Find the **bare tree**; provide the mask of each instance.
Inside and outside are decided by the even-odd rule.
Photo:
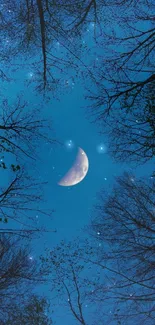
[[[11,319],[13,319],[12,324],[16,324],[16,316],[21,316],[21,320],[25,316],[23,315],[24,309],[28,311],[28,305],[25,309],[25,304],[30,304],[31,307],[32,301],[26,303],[26,298],[30,297],[32,293],[32,289],[38,284],[44,283],[45,279],[44,274],[41,273],[40,266],[38,262],[32,257],[30,248],[25,240],[19,241],[19,237],[16,236],[0,234],[0,320],[1,324],[11,324]],[[19,324],[18,317],[17,319],[17,324]],[[35,299],[33,299],[33,304],[35,303]],[[44,304],[43,307],[44,310]]]
[[[33,1],[29,0],[22,0],[19,5],[16,0],[12,1],[8,0],[2,5],[1,12],[1,30],[5,45],[5,57],[10,54],[13,56],[23,53],[31,59],[28,64],[32,63],[32,67],[35,72],[35,76],[34,80],[40,82],[36,84],[38,90],[54,90],[57,86],[64,86],[64,80],[62,85],[62,80],[66,78],[67,72],[72,66],[72,77],[74,78],[79,72],[84,70],[84,77],[88,73],[91,78],[96,81],[98,94],[90,97],[95,99],[97,106],[107,103],[107,110],[124,96],[137,97],[143,86],[154,79],[152,71],[153,64],[151,59],[154,47],[154,27],[152,27],[153,17],[152,12],[153,2],[144,1],[142,6],[142,1],[136,2],[130,0],[130,7],[128,1],[93,0],[83,1],[69,1],[37,0]],[[100,49],[104,48],[104,56],[99,54],[102,63],[98,68],[94,65],[91,70],[81,56],[83,49],[83,42],[82,38],[91,23],[93,27],[92,33],[97,44],[97,52],[100,53]],[[137,27],[137,21],[145,23],[146,29]],[[116,26],[121,29],[122,36],[117,35]],[[118,45],[128,50],[122,53],[121,48],[118,54]],[[105,81],[110,84],[110,88],[106,87]],[[141,77],[141,71],[147,77]],[[87,58],[90,50],[88,46]],[[143,54],[139,60],[139,53]],[[145,63],[150,66],[144,68]],[[113,43],[113,47],[111,51],[111,43]],[[107,95],[108,88],[111,91]],[[135,80],[135,70],[137,77]],[[57,52],[57,47],[60,48]]]
[[[155,185],[153,179],[146,182],[139,180],[126,173],[124,176],[117,179],[117,184],[109,198],[105,201],[105,193],[101,191],[99,201],[94,210],[95,216],[91,226],[91,233],[99,242],[103,244],[105,248],[101,249],[98,260],[93,264],[100,265],[101,269],[108,272],[109,276],[113,278],[113,287],[111,291],[111,297],[116,303],[118,312],[116,313],[119,320],[125,320],[126,324],[139,320],[141,324],[153,324],[155,315],[154,303],[155,301],[154,278],[155,254],[154,238],[155,234],[155,207],[154,203]],[[102,291],[102,286],[98,293],[99,298]]]
[[[4,99],[1,104],[0,125],[0,150],[3,154],[6,153],[12,154],[16,156],[16,158],[27,156],[29,158],[35,159],[37,146],[38,142],[42,140],[53,144],[57,140],[49,138],[48,133],[51,129],[50,124],[44,119],[41,118],[39,108],[37,110],[35,107],[30,109],[27,103],[23,100],[21,96],[18,96],[14,104],[9,104],[7,99]]]
[[[109,116],[105,123],[101,122],[102,124],[102,129],[101,133],[108,134],[109,144],[109,152],[112,156],[118,160],[123,161],[132,161],[137,164],[141,164],[147,162],[155,157],[155,99],[154,95],[155,87],[155,83],[145,86],[139,97],[135,102],[134,106],[134,110],[131,112],[126,112],[122,111],[118,113],[116,112]]]
[[[1,324],[10,325],[12,324],[17,325],[22,325],[20,324],[27,325],[37,325],[35,324],[42,325],[49,325],[53,324],[51,318],[49,315],[50,311],[49,310],[49,306],[48,302],[46,298],[34,295],[29,296],[25,297],[26,299],[25,298],[22,305],[20,301],[19,305],[12,303],[11,313],[8,316],[8,318],[6,322]]]
[[[81,324],[85,325],[90,324],[103,324],[102,317],[100,319],[101,313],[98,307],[94,302],[92,298],[92,292],[94,287],[94,283],[98,283],[99,279],[99,274],[96,267],[91,271],[92,265],[88,260],[86,251],[89,251],[89,257],[90,255],[90,248],[89,250],[86,245],[87,243],[85,240],[85,245],[83,246],[76,240],[73,242],[68,242],[62,241],[60,245],[56,246],[53,250],[48,249],[47,254],[41,258],[43,267],[43,272],[50,275],[50,286],[52,293],[54,297],[53,302],[53,306],[58,305],[65,310],[65,315],[69,313],[69,320],[72,319],[75,324]],[[68,318],[66,316],[65,321],[67,322]]]
[[[51,217],[52,213],[52,209],[49,211],[43,211],[43,208],[39,207],[43,202],[43,187],[47,182],[40,182],[25,171],[25,166],[31,161],[35,161],[37,157],[37,146],[41,145],[42,142],[51,143],[52,145],[56,141],[48,136],[49,132],[51,129],[47,122],[40,118],[39,109],[30,111],[25,102],[19,97],[14,105],[9,105],[7,100],[5,99],[2,104],[2,110],[0,116],[0,145],[1,157],[0,166],[2,170],[6,170],[8,178],[3,186],[1,184],[0,193],[0,209],[1,213],[0,218],[2,232],[17,232],[24,235],[29,235],[43,229],[41,225],[39,227],[36,217],[39,213],[39,217],[43,216],[47,216]],[[10,227],[6,224],[10,221]],[[18,224],[18,229],[14,226]],[[33,175],[35,171],[35,165],[34,167]]]
[[[111,10],[111,25],[104,29],[101,36],[98,40],[98,44],[99,48],[105,48],[104,55],[99,52],[97,65],[92,67],[97,81],[96,94],[89,97],[96,102],[94,106],[105,109],[98,111],[98,118],[105,118],[105,116],[120,108],[126,111],[130,110],[134,110],[134,104],[141,94],[145,86],[150,84],[155,80],[153,55],[155,44],[155,30],[153,24],[153,1],[144,1],[143,6],[141,1],[137,2],[131,1],[129,6],[128,1],[121,1],[119,6],[117,1],[115,6],[113,1],[106,1],[109,10]]]
[[[37,232],[46,230],[46,226],[43,227],[41,220],[43,216],[44,222],[46,225],[45,218],[51,218],[53,210],[46,210],[38,206],[43,203],[43,191],[42,189],[46,182],[42,183],[25,174],[23,170],[21,170],[15,173],[14,172],[11,182],[5,188],[1,188],[0,199],[0,211],[1,215],[0,220],[2,228],[1,227],[0,232],[9,233],[19,233],[19,235],[28,236]],[[39,216],[40,221],[35,217]],[[10,227],[7,226],[10,224]]]
[[[37,82],[36,89],[40,91],[53,90],[59,86],[60,88],[65,86],[68,79],[68,70],[70,73],[72,67],[72,76],[69,77],[73,83],[75,77],[78,75],[81,67],[89,70],[85,62],[80,58],[83,51],[83,45],[81,37],[90,23],[99,24],[100,8],[102,9],[103,1],[96,2],[95,0],[85,1],[68,1],[38,0],[33,1],[29,0],[22,0],[19,4],[16,0],[12,1],[8,0],[3,3],[1,11],[2,20],[1,27],[2,37],[5,50],[4,60],[24,53],[24,58],[30,58],[28,63],[24,61],[23,66],[28,65],[34,73],[33,81]],[[17,67],[15,63],[13,62],[13,68]]]

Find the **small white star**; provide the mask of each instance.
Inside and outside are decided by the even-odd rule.
[[[101,153],[105,153],[107,150],[105,145],[103,144],[99,144],[97,147],[97,152],[101,154]]]
[[[28,78],[33,78],[34,77],[34,73],[32,72],[30,72],[27,74]]]

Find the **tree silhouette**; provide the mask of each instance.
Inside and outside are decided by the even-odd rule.
[[[51,129],[49,123],[44,119],[40,118],[40,114],[39,109],[30,109],[27,103],[23,100],[21,96],[18,96],[15,103],[12,105],[9,104],[7,99],[4,99],[1,104],[0,125],[0,150],[3,154],[7,152],[16,156],[16,158],[22,157],[26,157],[35,159],[36,153],[36,147],[39,140],[47,141],[52,144],[56,141],[49,138],[48,133]]]
[[[22,325],[20,324],[27,325],[37,325],[35,324],[42,325],[49,325],[53,324],[51,319],[48,315],[49,311],[49,305],[46,299],[35,295],[32,295],[27,297],[26,302],[24,298],[23,305],[17,305],[13,303],[12,304],[12,310],[10,315],[8,315],[8,318],[4,325],[12,325],[10,324],[18,325]],[[2,325],[4,324],[3,322]]]
[[[112,116],[109,116],[102,129],[104,134],[108,134],[109,144],[109,152],[112,156],[118,160],[123,161],[132,161],[137,164],[142,164],[155,157],[155,98],[154,94],[155,86],[155,82],[145,86],[137,100],[135,100],[133,112],[125,112],[122,110],[118,115],[116,111]]]
[[[103,248],[96,264],[101,266],[101,268],[108,271],[110,276],[113,276],[115,284],[111,291],[112,298],[116,303],[117,307],[120,312],[119,319],[125,319],[126,324],[139,320],[141,324],[154,324],[154,303],[155,299],[154,290],[154,259],[155,251],[154,240],[155,230],[154,226],[155,218],[155,210],[154,199],[155,187],[154,180],[146,181],[138,180],[129,174],[125,174],[117,179],[117,184],[113,190],[111,196],[105,201],[105,193],[101,191],[99,202],[95,207],[94,211],[95,215],[94,219],[90,228],[93,235],[99,242],[104,244],[105,250]],[[97,292],[100,297],[102,288]]]
[[[82,0],[80,5],[76,1],[73,5],[73,1],[57,1],[38,0],[34,1],[28,0],[22,0],[19,5],[16,1],[6,1],[1,10],[2,22],[1,26],[2,36],[5,46],[5,55],[3,55],[4,59],[10,58],[24,53],[25,58],[30,58],[29,67],[31,66],[34,73],[34,79],[37,83],[36,89],[43,92],[45,89],[52,90],[56,88],[59,83],[62,87],[62,77],[66,78],[67,72],[72,66],[77,73],[79,67],[76,61],[82,63],[79,58],[78,49],[75,50],[76,39],[74,36],[73,20],[77,20],[75,16],[77,12],[77,17],[81,17],[80,13],[83,12],[84,14],[83,20],[85,20],[89,10],[93,3],[91,0],[91,5],[85,6]],[[77,25],[82,25],[82,21],[76,23],[76,31],[77,29]],[[74,43],[70,40],[71,36],[74,37]],[[17,64],[13,63],[13,67],[15,68]],[[23,66],[26,65],[24,61]],[[72,25],[69,28],[68,25]],[[30,66],[30,60],[32,64]]]
[[[16,0],[12,1],[8,0],[1,7],[1,28],[2,38],[4,42],[2,57],[7,61],[7,57],[13,57],[24,53],[24,57],[30,59],[28,64],[34,71],[34,79],[37,83],[36,87],[39,91],[50,90],[54,90],[57,86],[62,87],[67,79],[67,71],[72,67],[73,72],[72,77],[78,76],[79,72],[85,70],[84,77],[87,83],[86,73],[97,82],[98,95],[91,96],[99,106],[107,104],[107,111],[125,96],[129,96],[129,102],[137,97],[144,85],[152,81],[154,77],[152,73],[153,62],[152,57],[154,46],[154,27],[152,26],[153,18],[152,11],[153,5],[153,1],[147,1],[141,2],[130,1],[130,11],[128,1],[109,1],[101,0],[97,1],[93,0],[85,1],[69,1],[37,0],[33,1],[29,0],[21,0],[19,6]],[[94,65],[91,70],[80,56],[83,51],[82,39],[90,23],[94,25],[94,38],[97,43],[97,53],[103,48],[109,48],[108,57],[106,57],[106,50],[100,57],[103,64],[98,68]],[[116,30],[118,25],[123,35],[120,37]],[[137,26],[137,21],[144,24],[144,28]],[[110,84],[110,90],[109,92],[104,82]],[[122,53],[122,45],[126,50]],[[147,76],[141,77],[141,72]],[[131,11],[134,17],[131,20]],[[57,46],[61,48],[57,51]],[[86,54],[88,56],[90,48]],[[111,52],[112,43],[113,47]]]
[[[0,147],[1,155],[0,168],[8,175],[4,174],[6,180],[4,185],[0,189],[0,212],[1,232],[17,232],[26,236],[44,229],[37,224],[36,215],[52,216],[52,211],[43,211],[43,209],[37,206],[43,202],[43,191],[42,189],[46,182],[40,182],[26,172],[25,169],[26,164],[31,160],[33,163],[37,158],[37,147],[42,140],[52,144],[56,141],[48,136],[51,129],[47,122],[39,117],[39,110],[30,110],[22,100],[21,97],[18,97],[16,103],[11,106],[6,99],[2,103],[2,110],[0,116]],[[10,227],[5,228],[8,221],[13,222]],[[18,224],[18,228],[13,227]]]
[[[37,232],[41,231],[45,231],[46,227],[43,227],[40,223],[40,226],[37,222],[36,216],[43,217],[52,217],[52,210],[47,211],[41,208],[39,208],[39,204],[43,203],[43,192],[41,189],[47,182],[40,182],[27,175],[23,170],[20,170],[12,177],[12,181],[7,185],[3,188],[1,188],[0,197],[0,220],[2,228],[1,227],[0,232],[7,233],[19,233],[19,235],[28,236]],[[7,226],[11,223],[10,227]]]
[[[19,237],[16,236],[0,234],[0,320],[1,324],[20,324],[26,321],[28,322],[23,324],[36,324],[37,315],[39,320],[42,319],[42,323],[38,322],[37,324],[49,324],[48,322],[44,323],[43,319],[47,320],[44,314],[46,306],[46,300],[40,297],[32,297],[32,291],[33,287],[40,283],[44,283],[45,279],[44,275],[41,272],[39,264],[35,261],[31,255],[31,252],[27,243],[28,242],[19,241]],[[37,314],[37,305],[40,309]]]
[[[87,261],[87,255],[85,251],[89,251],[89,255],[91,254],[90,249],[87,249],[87,246],[82,246],[80,245],[79,241],[75,240],[74,242],[67,242],[63,241],[52,250],[48,249],[46,256],[41,256],[42,266],[42,271],[50,275],[50,288],[54,295],[53,306],[59,304],[59,306],[65,308],[65,314],[69,312],[71,319],[77,323],[75,324],[81,324],[85,325],[90,324],[103,324],[101,315],[100,311],[97,305],[93,301],[91,296],[92,292],[92,288],[94,287],[94,282],[98,283],[99,275],[95,267],[94,273],[92,273],[90,269],[92,264]],[[87,308],[88,308],[91,314],[91,318],[88,317]],[[96,317],[96,312],[98,312],[98,316]],[[88,243],[85,241],[85,245]]]
[[[101,36],[98,40],[98,48],[105,48],[104,55],[99,52],[98,59],[98,64],[93,66],[93,70],[97,80],[96,95],[90,94],[90,98],[96,103],[94,105],[100,109],[97,116],[98,119],[106,118],[107,114],[111,114],[113,111],[121,109],[126,112],[130,111],[134,111],[134,103],[140,98],[144,88],[144,87],[155,81],[153,55],[155,43],[155,30],[153,24],[153,1],[144,1],[142,6],[141,1],[137,3],[134,1],[130,1],[130,9],[127,1],[120,1],[120,7],[116,1],[117,6],[113,7],[114,2],[107,1],[106,3],[111,13],[111,24],[103,30]]]
[[[61,302],[65,309],[70,311],[71,316],[77,321],[82,324],[103,324],[103,318],[105,323],[124,324],[130,325],[137,322],[144,324],[153,325],[154,321],[154,309],[153,304],[155,299],[154,294],[154,223],[155,219],[154,214],[155,209],[154,202],[154,180],[145,181],[138,180],[132,175],[125,174],[117,179],[117,183],[110,196],[106,199],[105,193],[101,192],[99,196],[99,203],[95,206],[91,225],[87,229],[91,238],[77,240],[67,243],[63,241],[52,250],[49,249],[46,257],[42,257],[43,269],[46,274],[50,274],[50,279],[51,289],[57,302],[61,298]],[[90,320],[86,312],[87,307],[91,313]]]

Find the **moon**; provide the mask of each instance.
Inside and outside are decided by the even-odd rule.
[[[72,186],[77,184],[83,180],[88,172],[89,164],[88,158],[85,152],[80,148],[78,148],[78,152],[74,163],[73,165],[60,181],[57,183],[61,186]]]

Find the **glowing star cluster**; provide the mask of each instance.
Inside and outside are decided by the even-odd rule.
[[[74,146],[74,144],[72,140],[67,140],[65,143],[66,148],[68,149],[72,149]]]

